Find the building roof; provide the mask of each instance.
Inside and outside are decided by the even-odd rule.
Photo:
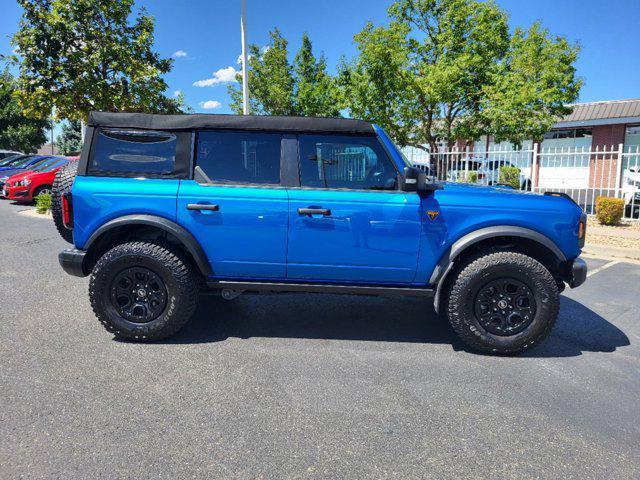
[[[187,130],[197,128],[230,129],[293,132],[332,133],[375,133],[371,124],[361,120],[340,118],[306,117],[243,115],[206,114],[164,115],[133,113],[90,112],[88,122],[89,126],[150,129],[159,130]]]
[[[574,126],[582,126],[603,125],[621,123],[631,123],[640,122],[640,99],[631,99],[627,100],[617,100],[572,104],[573,112],[565,117],[554,125],[555,128]]]

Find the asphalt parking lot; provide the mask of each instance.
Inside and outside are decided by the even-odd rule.
[[[512,358],[484,356],[465,351],[445,321],[436,316],[428,300],[315,295],[242,296],[231,302],[204,296],[195,320],[175,338],[160,344],[140,344],[117,341],[100,326],[89,307],[86,279],[69,277],[58,267],[57,252],[66,247],[49,220],[17,214],[23,207],[0,200],[0,478],[232,478],[255,479],[306,478],[636,478],[640,469],[640,265],[588,259],[591,271],[602,266],[581,288],[563,293],[559,322],[546,342],[523,356]]]

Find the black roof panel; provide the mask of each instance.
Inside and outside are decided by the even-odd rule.
[[[322,133],[351,133],[370,134],[374,133],[372,125],[362,120],[339,118],[278,116],[207,114],[162,115],[155,114],[131,113],[90,112],[88,125],[93,126],[163,130],[181,130],[210,128],[215,129],[261,130],[270,131]]]

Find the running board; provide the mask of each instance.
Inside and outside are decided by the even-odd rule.
[[[347,294],[364,295],[387,296],[434,296],[434,290],[429,288],[418,288],[373,286],[343,285],[335,284],[314,284],[292,283],[251,282],[231,281],[207,281],[207,287],[214,289],[218,289],[238,291],[256,291],[289,292],[326,293]]]

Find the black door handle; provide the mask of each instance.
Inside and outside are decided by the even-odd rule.
[[[190,210],[200,210],[215,211],[219,211],[219,205],[215,204],[187,204],[187,209]]]
[[[301,215],[319,215],[330,216],[331,214],[331,210],[329,209],[317,208],[298,208],[298,214]]]

